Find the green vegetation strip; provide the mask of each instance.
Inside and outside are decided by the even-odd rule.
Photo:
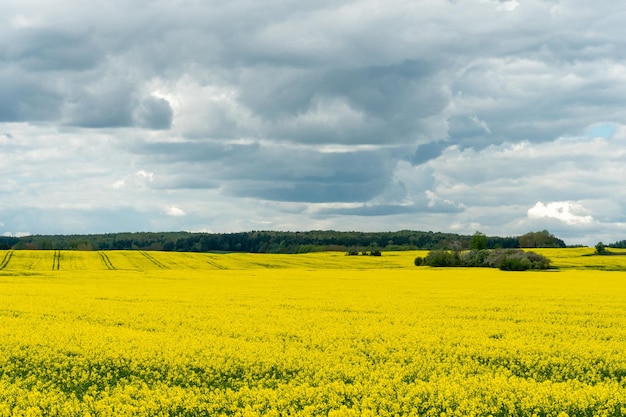
[[[231,233],[192,233],[188,232],[146,233],[124,233],[97,235],[49,235],[25,236],[20,238],[0,236],[0,249],[33,249],[48,250],[54,248],[61,250],[125,250],[203,252],[295,253],[304,253],[326,251],[347,251],[351,249],[369,252],[373,249],[385,251],[425,249],[426,250],[460,247],[469,248],[475,236],[446,233],[403,230],[394,232],[342,232],[329,230],[325,231],[294,232],[258,231]],[[484,240],[487,248],[512,248],[525,247],[530,248],[565,247],[565,242],[545,230],[514,237],[504,237],[480,235]]]

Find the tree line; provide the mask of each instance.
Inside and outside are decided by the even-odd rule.
[[[20,237],[0,237],[0,249],[59,250],[145,250],[195,252],[240,252],[263,253],[302,253],[320,251],[406,250],[461,249],[469,248],[474,236],[439,232],[406,230],[391,232],[344,232],[329,230],[321,231],[286,232],[280,231],[257,231],[230,233],[150,232],[73,235],[35,235]],[[517,237],[484,236],[485,248],[556,247],[565,247],[565,242],[544,230],[530,233]]]
[[[626,249],[626,240],[621,240],[607,245],[605,247]],[[600,244],[602,244],[601,241]]]

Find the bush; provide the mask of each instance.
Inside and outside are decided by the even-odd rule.
[[[532,265],[532,269],[550,269],[550,260],[544,256],[530,251],[523,252]]]
[[[489,255],[489,251],[485,249],[479,250],[471,250],[466,252],[461,255],[461,261],[463,266],[474,267],[483,267],[487,266],[486,261]]]
[[[508,257],[504,257],[500,262],[498,266],[499,269],[507,271],[524,271],[532,268],[532,263],[528,258]]]
[[[346,254],[346,255],[351,256],[355,256],[359,255],[359,251],[358,249],[353,247],[354,248],[350,248]]]
[[[437,250],[435,251],[430,251],[426,258],[424,260],[424,264],[433,267],[444,267],[461,266],[460,259],[452,253],[448,251]]]
[[[346,254],[348,256],[359,256],[357,255],[366,256],[382,256],[382,252],[378,249],[373,249],[368,252],[367,250],[363,250],[359,251],[359,249],[353,247],[351,248],[350,248]]]
[[[508,249],[504,250],[497,250],[490,253],[487,259],[488,266],[498,268],[502,270],[519,271],[533,269],[548,269],[550,266],[550,260],[542,255],[529,251],[524,251],[520,249]]]
[[[415,266],[420,266],[424,265],[424,259],[421,257],[416,257],[414,261]]]

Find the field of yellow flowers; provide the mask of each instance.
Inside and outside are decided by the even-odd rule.
[[[422,252],[385,252],[381,257],[349,256],[339,253],[288,255],[221,254],[146,252],[0,251],[0,416],[525,416],[626,416],[626,257],[590,257],[593,248],[542,250],[560,269],[547,272],[505,272],[494,269],[414,267],[412,260]]]

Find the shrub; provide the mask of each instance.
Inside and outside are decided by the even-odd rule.
[[[550,269],[550,260],[544,256],[530,251],[523,252],[532,265],[532,269]]]
[[[346,255],[351,256],[355,256],[359,255],[359,251],[358,249],[353,247],[354,248],[350,248],[346,254]]]
[[[532,269],[548,269],[550,266],[550,260],[542,255],[529,251],[524,251],[520,249],[508,249],[504,250],[497,250],[490,253],[487,259],[487,262],[489,266],[506,270],[516,271]]]
[[[507,257],[505,256],[500,262],[498,266],[499,269],[507,271],[524,271],[532,268],[532,263],[528,258],[518,257]]]
[[[452,253],[448,251],[437,250],[435,251],[430,251],[426,258],[424,260],[424,264],[433,267],[443,267],[460,266],[460,260]]]
[[[415,266],[420,266],[424,265],[424,259],[421,257],[416,257],[414,261]]]
[[[461,255],[461,261],[463,266],[474,267],[483,267],[487,266],[486,261],[489,255],[489,251],[485,249],[479,250],[471,250],[466,252]]]

